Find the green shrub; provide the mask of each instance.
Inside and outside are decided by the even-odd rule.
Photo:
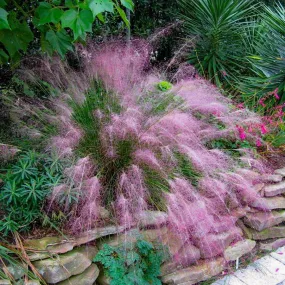
[[[256,5],[249,0],[180,0],[181,14],[182,18],[185,22],[185,28],[189,35],[193,36],[193,40],[196,45],[190,54],[189,59],[190,63],[194,65],[201,75],[214,82],[217,86],[221,87],[225,82],[231,85],[237,76],[246,71],[247,67],[245,64],[244,57],[247,53],[248,45],[245,44],[244,38],[246,34],[245,30],[251,25],[250,17],[252,16]]]
[[[158,249],[148,242],[140,239],[133,247],[129,244],[119,247],[113,247],[105,244],[102,249],[97,255],[93,261],[99,263],[103,266],[105,274],[111,279],[110,285],[150,285],[148,284],[159,285],[163,284],[159,281],[160,271],[160,267],[164,257],[164,254],[162,248]]]
[[[277,104],[285,102],[285,63],[284,59],[285,51],[285,9],[280,3],[274,7],[265,7],[262,17],[262,24],[265,25],[266,30],[261,35],[260,39],[256,44],[255,52],[249,56],[249,62],[251,63],[251,67],[254,73],[253,76],[243,78],[240,88],[243,96],[243,100],[251,107],[261,107],[258,109],[268,110]],[[267,98],[262,107],[259,103],[261,98]]]
[[[54,186],[58,185],[61,179],[61,174],[62,166],[58,161],[54,161],[48,157],[38,154],[33,151],[23,153],[19,158],[18,161],[11,165],[5,170],[0,171],[6,173],[2,175],[5,184],[0,189],[0,205],[4,212],[4,215],[0,222],[0,231],[6,235],[12,232],[27,230],[31,224],[39,219],[42,215],[43,202]]]

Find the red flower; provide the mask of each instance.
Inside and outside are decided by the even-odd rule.
[[[266,134],[268,132],[266,127],[263,123],[260,127],[261,128],[261,132],[262,134]]]
[[[260,99],[259,104],[263,106],[261,107],[266,107],[266,104],[264,103],[264,99]]]
[[[261,147],[262,145],[261,140],[259,139],[256,140],[256,145],[257,147]]]
[[[243,127],[241,126],[237,126],[237,128],[239,132],[239,136],[242,141],[246,139],[246,134]]]
[[[274,96],[278,101],[280,98],[278,94],[278,88],[276,88],[273,93]]]

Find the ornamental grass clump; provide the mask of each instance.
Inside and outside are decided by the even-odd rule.
[[[212,85],[201,79],[186,79],[173,85],[172,89],[165,92],[156,88],[161,79],[145,71],[147,53],[144,45],[136,42],[128,47],[117,43],[115,52],[109,48],[92,48],[84,53],[91,54],[86,59],[84,73],[76,74],[68,72],[56,78],[67,77],[72,84],[56,102],[58,112],[59,134],[51,139],[49,147],[57,152],[59,157],[68,159],[75,162],[69,167],[64,169],[62,182],[54,188],[48,199],[48,210],[53,211],[63,211],[67,217],[66,229],[75,233],[111,223],[121,225],[127,228],[138,226],[146,211],[165,211],[168,215],[167,228],[175,234],[177,239],[199,248],[202,258],[211,258],[221,254],[227,245],[217,240],[216,235],[227,232],[231,241],[240,239],[242,234],[236,223],[238,218],[235,213],[237,209],[253,205],[260,197],[253,187],[257,176],[235,172],[236,168],[244,168],[263,173],[266,169],[261,160],[257,159],[253,148],[247,148],[237,145],[238,156],[232,156],[222,148],[208,145],[214,140],[225,140],[234,141],[241,140],[239,128],[243,128],[248,144],[255,146],[257,138],[263,145],[263,134],[257,131],[250,133],[247,128],[251,125],[262,125],[262,118],[244,108],[240,109],[234,106],[230,100],[222,96]],[[267,209],[260,204],[262,209]]]

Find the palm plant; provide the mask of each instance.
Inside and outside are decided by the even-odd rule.
[[[256,45],[256,50],[254,54],[249,57],[254,73],[254,76],[244,78],[241,85],[241,89],[245,100],[250,102],[252,106],[257,103],[260,99],[264,97],[269,99],[268,106],[266,107],[272,107],[277,101],[281,103],[285,103],[285,22],[285,9],[280,3],[273,7],[264,7],[264,13],[262,17],[264,23],[267,31],[261,35],[261,40]],[[267,96],[275,93],[279,96]]]
[[[243,73],[246,69],[243,58],[246,53],[247,47],[243,39],[245,33],[244,29],[248,27],[257,5],[248,0],[179,0],[182,18],[185,22],[185,26],[189,34],[194,37],[196,44],[190,55],[189,60],[197,69],[201,74],[215,83],[220,87],[226,82],[230,84],[233,79],[236,78],[239,73]]]

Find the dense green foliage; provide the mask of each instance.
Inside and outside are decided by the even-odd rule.
[[[38,154],[33,151],[22,153],[18,160],[6,169],[1,171],[4,183],[0,189],[0,201],[1,209],[4,208],[4,216],[0,222],[0,231],[6,235],[12,232],[27,230],[31,224],[39,219],[42,215],[43,202],[54,186],[56,186],[61,181],[61,173],[62,167],[58,160],[42,155]]]
[[[281,103],[285,103],[285,65],[284,61],[285,53],[285,9],[280,3],[273,8],[269,7],[264,7],[264,13],[262,16],[262,22],[264,26],[263,30],[259,34],[259,40],[256,44],[256,52],[248,57],[251,64],[253,72],[253,75],[242,80],[241,89],[244,95],[243,99],[253,105],[265,95],[272,93],[276,90],[276,96],[280,97],[280,101],[276,100]],[[279,99],[272,96],[269,101],[274,101],[271,99]],[[270,105],[266,107],[271,107]]]
[[[250,0],[200,0],[196,1],[188,0],[180,0],[182,17],[185,21],[185,26],[188,32],[194,37],[195,47],[191,53],[189,60],[197,69],[202,75],[214,82],[220,87],[223,81],[228,81],[231,77],[236,77],[242,68],[247,68],[243,61],[246,54],[247,46],[243,40],[243,36],[250,23],[249,17],[253,15],[255,5]]]
[[[14,0],[8,3],[4,0],[0,1],[0,42],[3,46],[0,50],[0,64],[7,63],[8,61],[17,62],[20,58],[22,52],[26,52],[33,39],[36,43],[40,42],[40,50],[51,55],[56,51],[62,58],[68,51],[72,51],[74,42],[79,41],[85,41],[87,33],[92,32],[92,24],[97,20],[104,22],[106,12],[112,13],[116,10],[127,25],[130,25],[122,6],[133,11],[133,4],[132,0],[120,0],[120,5],[118,1],[108,0],[86,0],[82,1],[76,0],[72,0],[34,1],[26,3],[26,1]]]
[[[102,250],[98,252],[97,256],[95,257],[94,262],[98,262],[103,266],[105,273],[111,280],[110,285],[150,285],[148,284],[157,285],[163,284],[159,281],[160,267],[164,256],[162,249],[157,249],[149,242],[142,240],[138,240],[135,245],[129,244],[119,247],[113,247],[106,244],[104,245]]]

